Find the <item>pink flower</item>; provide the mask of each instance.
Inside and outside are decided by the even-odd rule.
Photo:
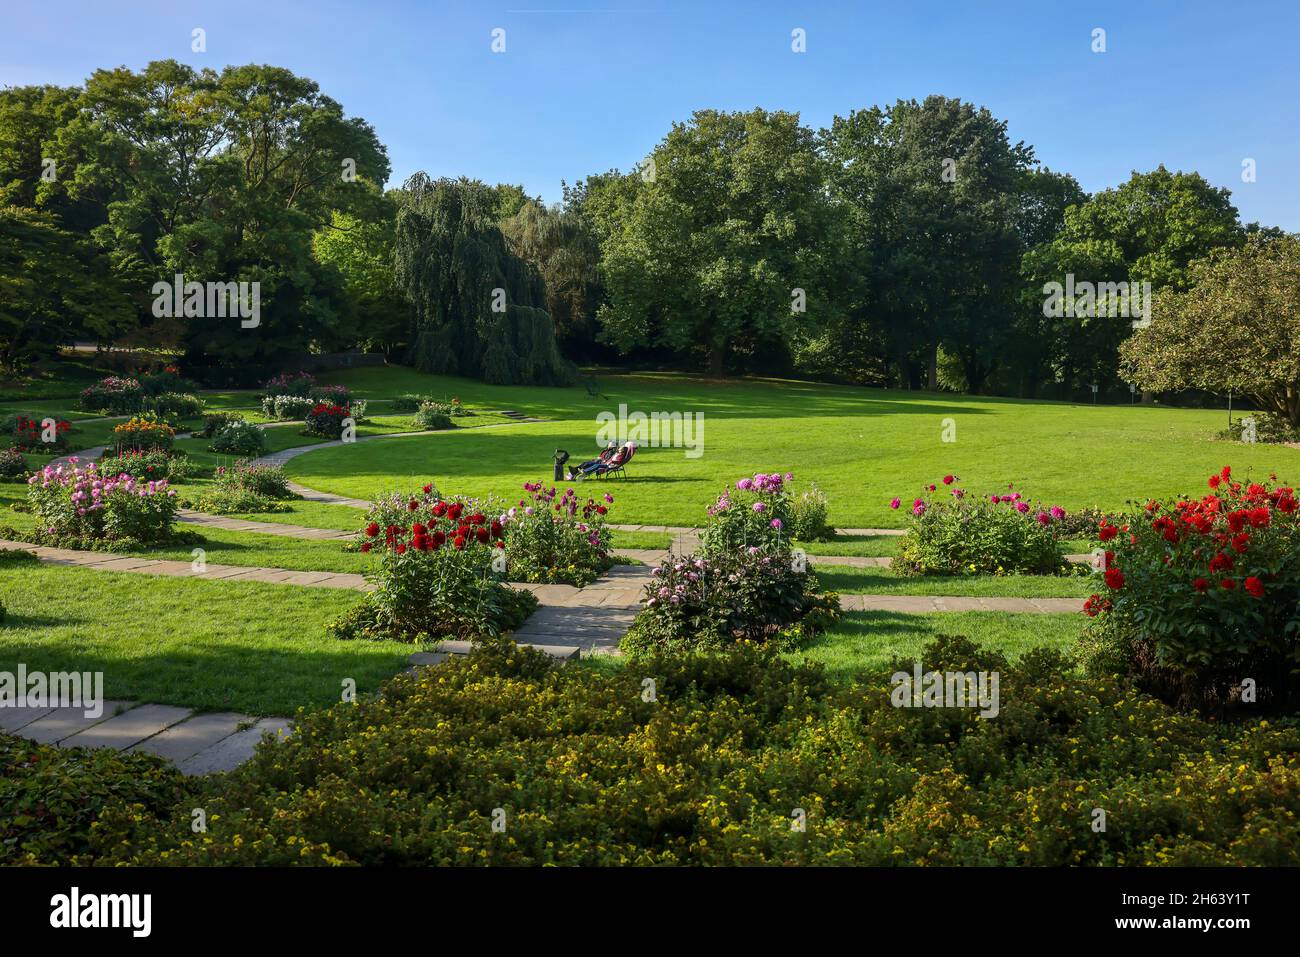
[[[781,521],[778,517],[771,520],[771,527],[779,531],[783,526]]]
[[[900,506],[900,500],[898,497],[894,497],[890,503],[890,509],[898,509]]]

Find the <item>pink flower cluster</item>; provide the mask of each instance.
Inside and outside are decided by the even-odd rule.
[[[128,473],[113,475],[99,474],[95,463],[88,464],[85,469],[78,467],[78,457],[70,457],[68,467],[62,464],[55,466],[47,465],[40,471],[32,474],[27,481],[29,485],[47,489],[52,485],[62,489],[71,488],[69,499],[79,517],[105,508],[110,497],[116,494],[134,495],[143,499],[160,493],[173,498],[176,492],[169,488],[166,480],[138,481]]]
[[[1014,491],[1014,485],[1008,485],[1008,492],[1004,494],[991,494],[988,499],[992,505],[1007,504],[1022,514],[1027,514],[1034,510],[1034,519],[1046,527],[1053,521],[1058,521],[1066,517],[1066,511],[1056,504],[1045,509],[1040,507],[1036,509],[1027,502],[1019,491]],[[914,499],[911,508],[912,514],[917,517],[924,515],[930,506],[925,499],[919,497]],[[952,487],[949,492],[955,500],[965,499],[966,491],[959,487]],[[944,476],[942,481],[945,486],[952,486],[959,481],[957,476],[949,474]],[[901,499],[896,496],[890,502],[890,508],[897,510],[902,504]],[[938,490],[935,483],[923,487],[923,491],[932,493]]]

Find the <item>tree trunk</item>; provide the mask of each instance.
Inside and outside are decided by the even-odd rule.
[[[714,378],[725,378],[725,370],[724,366],[725,352],[725,344],[717,344],[711,349],[710,356],[709,375]]]
[[[927,388],[932,391],[938,389],[937,368],[937,357],[938,347],[937,343],[930,346],[928,359],[927,380]]]

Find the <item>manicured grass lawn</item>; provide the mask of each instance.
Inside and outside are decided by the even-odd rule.
[[[816,575],[824,587],[845,594],[948,595],[958,596],[1043,598],[1048,597],[1086,597],[1099,589],[1100,580],[1093,576],[1046,576],[1024,575],[990,576],[986,575],[901,577],[884,568],[854,568],[843,566],[824,565],[816,568]]]
[[[393,642],[342,641],[326,636],[324,626],[360,598],[355,592],[250,583],[180,579],[33,564],[0,566],[0,585],[9,614],[0,628],[0,670],[14,671],[20,661],[30,670],[102,670],[107,697],[215,710],[236,710],[258,715],[290,715],[298,706],[323,706],[339,701],[344,679],[354,678],[360,691],[370,690],[401,669],[413,647]]]
[[[597,412],[618,410],[704,413],[703,456],[687,459],[682,448],[640,448],[626,480],[584,483],[616,494],[610,520],[630,524],[698,525],[720,488],[753,471],[792,470],[798,484],[816,480],[830,498],[830,519],[840,527],[900,526],[901,515],[887,507],[891,497],[916,495],[922,485],[954,472],[971,493],[992,492],[1013,483],[1030,498],[1074,508],[1090,505],[1121,509],[1127,500],[1200,490],[1208,474],[1229,463],[1241,477],[1273,471],[1295,480],[1300,451],[1283,447],[1222,442],[1211,438],[1224,422],[1223,412],[1144,406],[1099,406],[884,390],[769,380],[708,381],[670,374],[601,377],[602,400],[589,398],[584,390],[495,386],[392,368],[342,371],[335,378],[363,394],[390,396],[407,390],[457,396],[479,407],[505,408],[563,419],[465,434],[402,438],[351,448],[322,450],[293,460],[286,469],[300,482],[314,488],[366,499],[403,481],[434,480],[446,493],[495,494],[515,500],[522,481],[549,477],[553,450],[564,447],[578,460],[597,451]],[[955,423],[957,441],[943,442],[944,420]]]
[[[347,506],[301,500],[290,500],[285,503],[292,509],[288,512],[268,513],[228,513],[226,517],[262,522],[293,525],[353,532],[361,528],[365,514],[364,510]],[[198,492],[196,484],[187,482],[183,488],[191,492]]]
[[[855,612],[846,614],[836,628],[822,635],[812,644],[787,656],[795,660],[808,659],[822,664],[833,674],[848,681],[861,672],[882,669],[899,659],[910,662],[917,659],[924,645],[940,635],[964,635],[983,647],[998,650],[1013,660],[1034,647],[1051,647],[1068,653],[1081,633],[1084,620],[1083,615],[1039,615],[980,612],[913,615],[884,612]]]

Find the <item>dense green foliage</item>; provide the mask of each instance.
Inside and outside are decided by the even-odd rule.
[[[263,744],[249,764],[175,803],[141,797],[100,811],[93,831],[77,818],[53,853],[82,853],[80,862],[155,864],[405,865],[488,864],[1281,865],[1299,854],[1300,735],[1290,724],[1222,728],[1179,713],[1112,680],[1078,678],[1059,654],[1035,650],[1013,664],[962,639],[941,639],[922,654],[926,669],[997,672],[1001,675],[999,716],[983,719],[971,708],[894,708],[888,669],[846,686],[830,682],[822,671],[747,646],[720,656],[656,658],[608,673],[553,666],[542,654],[506,644],[391,680],[379,695],[301,716],[290,739]],[[199,804],[208,810],[209,832],[193,841],[190,810]],[[1098,808],[1106,814],[1105,829],[1094,829]]]

